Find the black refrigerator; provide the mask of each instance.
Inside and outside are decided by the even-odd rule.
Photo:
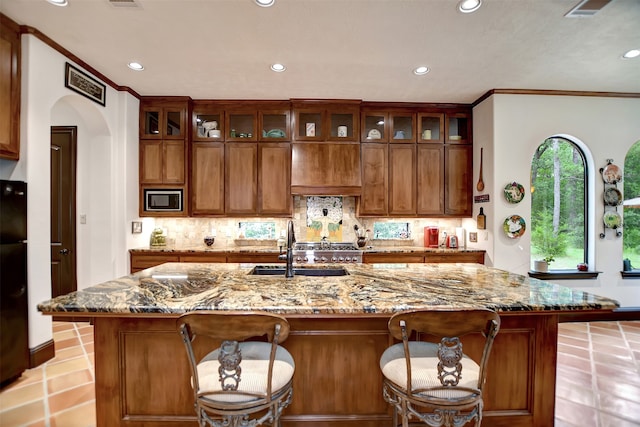
[[[27,276],[27,186],[25,182],[0,180],[0,315],[1,319],[0,330],[0,386],[4,386],[20,376],[29,366],[28,325]]]

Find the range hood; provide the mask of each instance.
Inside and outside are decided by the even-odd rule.
[[[334,195],[357,196],[361,195],[361,185],[360,143],[340,143],[324,142],[316,143],[302,142],[300,143],[292,143],[292,158],[291,191],[293,195]]]

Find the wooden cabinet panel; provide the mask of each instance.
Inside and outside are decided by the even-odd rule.
[[[191,189],[191,213],[194,215],[219,215],[224,214],[224,145],[221,143],[192,143],[192,152]]]
[[[185,146],[184,141],[165,141],[164,144],[163,180],[167,184],[184,184],[185,180]]]
[[[203,253],[205,254],[183,255],[179,255],[180,262],[191,263],[223,263],[227,262],[225,253]]]
[[[389,144],[389,207],[388,212],[390,216],[416,216],[416,148],[415,144]]]
[[[140,184],[163,184],[163,146],[162,141],[150,140],[141,140],[140,143],[139,153],[140,158],[139,162],[140,166]]]
[[[176,255],[154,254],[136,254],[130,253],[131,273],[139,271],[162,264],[168,262],[179,262],[179,257]]]
[[[227,143],[225,146],[225,212],[229,214],[246,214],[255,215],[257,211],[257,143]]]
[[[292,174],[291,178],[292,188],[292,194],[359,195],[361,191],[360,158],[360,144],[355,143],[292,143]]]
[[[445,197],[446,203],[445,210],[445,214],[449,215],[464,216],[471,216],[472,212],[472,178],[471,174],[472,170],[472,145],[450,145],[445,147]]]
[[[362,193],[359,201],[358,214],[362,216],[372,215],[373,216],[383,216],[387,215],[388,196],[388,176],[389,172],[388,163],[388,148],[387,144],[364,143],[361,147],[362,183]]]
[[[20,70],[21,46],[19,25],[3,15],[0,21],[0,158],[18,160],[20,152],[20,140],[19,136],[20,112],[21,74]]]
[[[485,252],[461,252],[433,253],[425,252],[424,263],[473,263],[484,264],[484,260]]]
[[[272,215],[290,215],[292,208],[292,200],[290,187],[291,183],[291,145],[288,143],[263,143],[258,145],[258,168],[259,180],[258,213]]]
[[[369,264],[376,263],[423,263],[425,258],[423,254],[409,253],[363,253],[363,263]]]
[[[435,144],[419,144],[417,148],[417,215],[440,215],[444,214],[444,146]]]

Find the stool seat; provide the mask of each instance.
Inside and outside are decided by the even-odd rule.
[[[271,344],[262,342],[243,342],[238,344],[242,355],[242,369],[241,380],[235,393],[224,393],[219,377],[220,362],[218,361],[219,349],[214,350],[205,356],[197,366],[201,397],[214,401],[229,402],[250,402],[258,399],[257,395],[263,395],[267,393],[269,360],[271,348]],[[273,365],[272,382],[272,392],[275,396],[291,381],[295,370],[295,364],[290,352],[278,345]]]

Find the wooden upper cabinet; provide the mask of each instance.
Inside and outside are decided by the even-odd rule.
[[[208,215],[220,215],[224,214],[225,180],[225,151],[223,143],[214,143],[194,142],[192,145],[192,155],[191,184],[190,188],[191,194],[191,212],[193,216]]]
[[[236,214],[255,215],[257,211],[257,191],[258,187],[257,174],[257,166],[258,148],[257,143],[244,142],[240,143],[225,143],[225,212],[228,214]]]
[[[145,99],[141,102],[140,109],[140,139],[166,139],[185,140],[187,132],[186,125],[187,105],[187,101],[154,101]]]
[[[258,141],[270,142],[291,141],[291,113],[289,104],[279,107],[275,107],[260,109],[258,112]]]
[[[445,124],[444,113],[417,113],[417,120],[418,124],[417,133],[417,141],[421,143],[443,143],[445,138],[444,134]]]
[[[293,140],[298,141],[312,141],[355,142],[359,141],[360,125],[360,118],[359,101],[314,101],[294,101],[292,105],[293,115],[292,122]]]
[[[472,196],[473,192],[472,183],[472,145],[452,145],[445,146],[445,199],[446,203],[445,208],[445,214],[455,216],[471,216],[472,212]]]
[[[185,145],[184,141],[171,141],[141,140],[139,144],[140,156],[140,184],[185,184]]]
[[[279,216],[290,216],[292,212],[291,179],[291,144],[287,143],[260,143],[258,146],[258,213],[261,214]]]
[[[416,216],[416,144],[389,144],[389,199],[388,214],[391,216]]]
[[[258,126],[258,110],[254,107],[239,107],[237,108],[228,108],[225,112],[225,131],[226,129],[225,141],[238,142],[253,142],[258,140],[257,132]]]
[[[362,126],[360,138],[362,142],[379,142],[402,143],[409,143],[416,142],[416,115],[414,112],[402,110],[371,110],[365,109],[361,114],[361,122]]]
[[[19,160],[20,148],[20,139],[19,135],[20,117],[21,72],[20,65],[21,51],[20,32],[18,24],[3,15],[0,21],[0,158],[15,160]]]
[[[445,142],[453,144],[472,144],[472,127],[470,114],[464,113],[447,113],[445,117],[446,118],[445,129]]]
[[[445,194],[444,187],[444,179],[445,175],[444,170],[444,145],[440,144],[418,144],[417,149],[417,160],[416,164],[417,176],[417,195],[416,206],[418,215],[443,215],[445,210],[444,205]]]
[[[215,102],[201,101],[193,101],[192,106],[192,122],[191,141],[204,141],[217,142],[224,141],[225,131],[225,115],[223,106]]]
[[[386,216],[388,212],[388,191],[389,185],[388,148],[388,144],[380,143],[363,143],[361,147],[362,190],[358,206],[358,216]]]

